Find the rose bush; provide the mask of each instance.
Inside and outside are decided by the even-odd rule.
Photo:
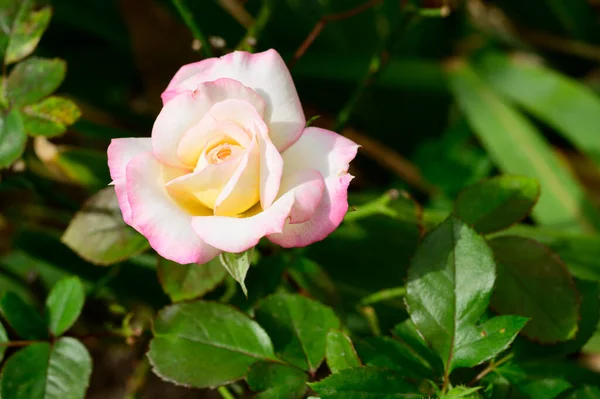
[[[293,82],[285,63],[275,50],[256,54],[237,52],[183,66],[175,75],[162,95],[163,107],[154,124],[151,138],[128,138],[112,140],[108,150],[110,172],[125,222],[147,237],[151,245],[161,256],[179,263],[205,263],[222,252],[242,252],[256,245],[263,236],[284,247],[301,247],[323,239],[340,224],[348,208],[347,189],[352,177],[348,172],[349,162],[355,157],[358,146],[353,142],[331,131],[313,127],[305,128],[305,117]]]

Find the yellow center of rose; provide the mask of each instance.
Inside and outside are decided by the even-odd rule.
[[[268,135],[268,128],[253,105],[246,101],[235,99],[226,99],[212,105],[209,111],[197,122],[188,128],[178,144],[177,154],[182,164],[189,168],[185,174],[167,183],[167,190],[171,196],[193,215],[205,214],[240,217],[255,206],[260,207],[261,165],[260,137]]]

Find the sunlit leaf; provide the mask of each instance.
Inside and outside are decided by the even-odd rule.
[[[520,105],[540,119],[553,127],[600,166],[600,142],[595,131],[597,126],[597,120],[600,113],[600,96],[587,86],[550,69],[534,63],[530,63],[514,58],[510,58],[500,53],[487,53],[479,59],[475,65],[481,76],[497,90]]]
[[[27,137],[24,130],[22,116],[18,111],[13,109],[7,114],[0,111],[0,168],[5,168],[9,166],[15,161],[20,158],[25,148]]]
[[[77,277],[70,277],[61,280],[54,285],[46,301],[46,309],[48,317],[49,330],[55,336],[59,336],[69,329],[75,322],[78,318],[83,308],[85,297],[83,285]]]
[[[535,179],[518,176],[499,176],[478,183],[463,190],[459,195],[455,204],[455,213],[480,233],[485,234],[503,229],[517,222],[526,217],[534,206],[540,194],[540,188]]]
[[[504,172],[535,178],[540,183],[541,191],[539,201],[532,214],[533,218],[542,224],[563,229],[591,231],[600,226],[600,214],[587,199],[584,191],[565,166],[562,165],[548,143],[530,121],[495,94],[465,61],[456,61],[447,65],[447,73],[450,86],[460,107],[465,114],[470,125],[499,168]]]
[[[11,71],[6,83],[6,95],[10,102],[15,106],[22,106],[34,103],[53,93],[60,85],[65,77],[66,69],[66,62],[57,58],[53,59],[49,59],[37,57],[31,57],[16,65]]]
[[[413,258],[408,275],[406,302],[412,321],[433,350],[441,357],[447,372],[452,369],[457,360],[455,356],[459,348],[472,342],[473,338],[473,329],[487,308],[492,292],[495,276],[495,265],[491,251],[482,237],[456,217],[451,216],[427,235]],[[483,357],[489,354],[479,353]]]
[[[2,370],[0,380],[2,399],[84,399],[92,369],[92,360],[86,348],[82,343],[71,337],[64,337],[53,343],[36,343],[20,350],[8,359]]]
[[[52,9],[48,6],[37,8],[34,0],[4,0],[0,8],[0,28],[3,32],[0,36],[0,57],[3,56],[5,64],[10,64],[20,60],[32,53],[36,47],[50,20],[52,13]]]
[[[109,187],[102,190],[90,198],[77,213],[62,236],[62,241],[80,256],[90,262],[101,265],[109,265],[124,260],[142,252],[149,247],[148,240],[124,222],[113,187]]]
[[[361,362],[349,337],[341,331],[332,330],[327,334],[326,353],[326,359],[329,369],[334,373],[349,368],[361,366]]]
[[[71,125],[77,121],[81,114],[77,106],[70,100],[60,97],[52,96],[40,102],[26,106],[23,110],[24,128],[29,135],[51,137],[66,133],[67,126]]]
[[[220,260],[223,266],[240,285],[245,295],[248,296],[248,292],[245,283],[245,279],[252,260],[252,255],[254,248],[248,250],[241,253],[234,253],[222,252],[219,257]]]
[[[157,375],[166,380],[180,384],[198,387],[214,387],[238,380],[246,376],[249,367],[258,361],[274,359],[273,348],[269,337],[261,327],[242,313],[227,305],[218,303],[197,301],[169,306],[161,311],[154,323],[154,335],[148,355]]]

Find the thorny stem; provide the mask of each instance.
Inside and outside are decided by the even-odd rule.
[[[275,8],[277,2],[273,0],[263,0],[263,4],[253,25],[249,27],[245,35],[235,48],[238,50],[242,50],[250,52],[253,52],[260,37]]]
[[[194,38],[200,42],[201,46],[200,50],[201,50],[206,58],[210,58],[214,56],[210,45],[206,38],[194,20],[192,13],[184,2],[184,0],[172,0],[173,5],[174,5],[185,23],[191,32]]]

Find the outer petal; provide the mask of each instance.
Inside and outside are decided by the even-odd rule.
[[[183,66],[176,74],[163,95],[163,102],[167,104],[173,101],[173,92],[184,90],[195,90],[199,83],[213,81],[220,78],[228,78],[236,80],[248,87],[253,89],[264,99],[266,106],[264,118],[270,130],[271,140],[281,152],[295,142],[301,134],[306,122],[302,108],[291,76],[283,60],[275,50],[269,50],[265,52],[254,54],[236,51],[219,58],[214,58]]]
[[[197,263],[205,263],[217,256],[221,251],[209,245],[197,236],[191,226],[192,217],[177,205],[175,201],[169,197],[164,187],[164,175],[178,174],[176,170],[169,170],[158,162],[150,152],[139,155],[130,161],[126,169],[127,193],[131,206],[133,217],[133,221],[138,227],[141,233],[147,237],[151,246],[163,257],[182,264]]]
[[[113,139],[107,150],[108,158],[108,163],[111,177],[115,186],[115,189],[119,204],[124,220],[127,224],[132,225],[131,210],[127,195],[126,184],[126,167],[130,160],[142,153],[152,151],[151,138],[121,138],[119,139]]]
[[[305,246],[323,239],[338,227],[348,209],[347,196],[347,188],[353,177],[347,173],[350,161],[355,157],[359,145],[333,132],[324,129],[314,128],[307,128],[299,140],[283,154],[284,162],[284,179],[294,171],[299,171],[313,168],[320,172],[324,178],[325,186],[325,193],[313,216],[307,222],[286,225],[282,233],[269,235],[269,240],[284,247],[296,247]]]

